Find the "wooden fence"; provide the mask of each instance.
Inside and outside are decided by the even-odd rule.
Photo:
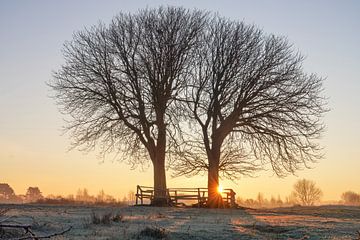
[[[166,195],[167,201],[169,206],[178,206],[185,205],[189,202],[196,206],[201,207],[205,205],[208,197],[208,188],[168,188],[166,191]],[[142,205],[149,204],[152,202],[154,194],[154,188],[150,187],[140,186],[138,184],[136,194],[136,205]],[[225,189],[220,193],[223,199],[224,207],[236,207],[235,198],[236,193],[231,189]]]

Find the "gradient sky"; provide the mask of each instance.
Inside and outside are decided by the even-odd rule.
[[[62,62],[61,48],[64,41],[71,40],[73,32],[95,24],[100,20],[107,23],[119,12],[134,12],[140,8],[172,5],[216,11],[222,16],[256,24],[266,32],[287,36],[294,46],[306,56],[304,67],[307,72],[314,72],[326,78],[324,84],[331,111],[325,116],[326,130],[320,142],[324,148],[325,157],[309,169],[297,172],[297,175],[279,179],[270,171],[259,172],[256,178],[243,177],[235,182],[223,181],[222,185],[233,188],[240,197],[255,197],[258,192],[262,192],[267,197],[279,195],[283,197],[289,194],[295,181],[299,178],[307,178],[315,181],[324,193],[324,200],[339,200],[342,192],[349,190],[360,192],[360,45],[360,1],[352,0],[345,1],[313,0],[293,1],[284,0],[264,1],[225,1],[188,0],[182,1],[132,1],[46,0],[40,1],[0,0],[0,182],[7,182],[12,186],[17,194],[24,194],[28,186],[38,186],[44,194],[63,194],[76,193],[78,188],[87,187],[92,195],[101,190],[120,198],[130,190],[134,190],[137,184],[152,186],[152,168],[131,170],[129,166],[110,158],[103,161],[97,157],[97,151],[85,154],[76,150],[68,151],[70,140],[67,135],[62,135],[63,117],[58,111],[53,99],[49,98],[50,90],[45,83],[52,77],[52,71],[57,70]],[[197,186],[206,186],[207,180],[206,175],[193,178],[171,178],[168,171],[168,187]]]

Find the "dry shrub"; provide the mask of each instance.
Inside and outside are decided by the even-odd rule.
[[[148,218],[149,219],[158,219],[167,218],[167,216],[159,212],[158,213],[149,215]]]
[[[92,212],[91,217],[91,223],[94,224],[99,225],[97,224],[109,225],[113,222],[123,222],[123,215],[120,213],[118,213],[114,215],[111,213],[106,213],[102,215],[101,214],[97,214],[94,212]]]
[[[158,239],[162,239],[166,238],[167,234],[164,228],[148,227],[147,227],[140,232],[140,236],[144,237],[148,237]]]
[[[124,216],[120,213],[115,214],[112,218],[112,221],[115,222],[123,222],[124,220]]]
[[[7,212],[11,209],[8,208],[0,208],[0,217],[5,215],[6,213]]]
[[[102,215],[99,215],[94,212],[93,212],[91,216],[91,223],[94,224],[100,224],[109,225],[111,222],[111,213],[106,213]]]

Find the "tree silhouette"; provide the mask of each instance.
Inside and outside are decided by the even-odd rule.
[[[0,183],[0,200],[6,200],[4,201],[14,200],[16,197],[15,193],[11,186],[9,184],[5,183]]]
[[[316,186],[315,182],[309,180],[304,179],[300,180],[299,180],[295,183],[294,188],[293,194],[297,199],[299,201],[304,205],[308,206],[312,205],[317,201],[319,201],[322,195],[322,192],[320,188],[316,187]]]
[[[183,100],[191,132],[178,151],[182,159],[175,167],[176,175],[192,175],[204,171],[208,172],[209,205],[215,207],[222,203],[217,189],[219,182],[219,173],[228,178],[233,179],[241,175],[251,175],[261,167],[269,163],[276,175],[283,176],[296,170],[320,157],[319,147],[314,140],[318,138],[323,128],[321,120],[323,114],[326,110],[324,106],[325,102],[321,95],[322,89],[322,79],[313,74],[306,74],[302,68],[303,57],[294,51],[292,47],[285,38],[265,34],[255,26],[247,25],[242,22],[231,21],[216,16],[207,23],[206,30],[202,36],[202,46],[196,49],[196,56],[193,60],[192,80],[189,84]]]
[[[165,155],[172,161],[177,175],[193,175],[203,171],[208,171],[208,205],[213,207],[221,205],[221,198],[218,192],[219,176],[235,179],[240,175],[251,175],[268,164],[279,177],[293,172],[321,157],[316,140],[324,127],[320,119],[326,110],[322,93],[322,79],[314,74],[306,74],[302,68],[303,57],[293,49],[285,38],[265,34],[254,26],[217,17],[209,18],[205,12],[191,11],[175,7],[162,8],[149,9],[133,14],[119,14],[108,27],[101,24],[75,34],[71,42],[66,42],[64,48],[65,64],[54,75],[54,80],[49,84],[55,91],[55,96],[64,113],[71,116],[66,129],[72,133],[74,145],[90,151],[96,146],[101,146],[103,155],[112,152],[120,153],[119,158],[127,161],[134,166],[150,159],[153,165],[155,195],[152,204],[161,205],[166,203]],[[188,128],[182,121],[190,122]]]
[[[193,58],[190,50],[196,48],[198,44],[197,37],[202,30],[205,13],[198,11],[190,11],[177,7],[157,8],[140,11],[136,14],[119,14],[107,28],[103,23],[76,33],[71,41],[65,43],[64,50],[65,64],[54,75],[54,80],[49,84],[55,91],[55,97],[63,112],[71,116],[67,128],[72,134],[75,146],[80,146],[87,150],[91,150],[96,146],[100,146],[104,154],[114,151],[121,154],[119,158],[127,161],[133,165],[142,164],[150,158],[154,168],[154,185],[155,193],[153,204],[158,205],[166,204],[166,187],[165,160],[166,150],[170,154],[173,147],[178,145],[179,123],[179,109],[176,105],[175,99],[185,87],[189,77],[189,67]]]
[[[356,205],[360,204],[360,194],[358,194],[352,191],[347,191],[343,193],[342,192],[341,198],[344,202],[346,204],[352,204]]]
[[[26,195],[26,200],[30,202],[33,202],[43,198],[42,194],[39,188],[37,187],[29,187],[27,190],[26,194],[25,197]]]

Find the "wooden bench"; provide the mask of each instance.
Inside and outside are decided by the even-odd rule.
[[[207,188],[168,188],[166,191],[166,196],[169,206],[183,206],[185,205],[184,201],[194,201],[196,206],[200,207],[205,205],[207,201],[208,193]],[[136,199],[136,205],[144,205],[144,200],[149,200],[150,204],[153,200],[154,194],[154,190],[152,187],[140,186],[138,184],[136,195],[135,193]],[[221,194],[224,202],[225,207],[236,207],[235,198],[236,193],[231,189],[224,189]]]

